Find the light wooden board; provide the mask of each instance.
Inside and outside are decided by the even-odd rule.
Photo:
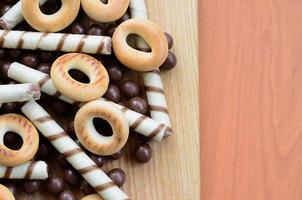
[[[201,89],[201,131],[202,195],[202,200],[265,200],[270,199],[279,200],[295,200],[302,199],[302,136],[302,11],[302,2],[297,0],[227,0],[223,1],[215,0],[201,0],[200,21]]]
[[[114,167],[119,167],[125,170],[127,177],[127,182],[123,188],[132,199],[143,200],[173,200],[177,199],[196,200],[199,196],[199,144],[198,121],[198,78],[197,55],[197,0],[167,0],[163,1],[155,0],[147,0],[148,8],[150,14],[150,18],[161,26],[166,31],[171,33],[175,40],[175,45],[173,51],[178,55],[178,64],[176,69],[162,73],[163,80],[170,112],[175,133],[176,134],[161,143],[152,143],[154,155],[150,163],[141,165],[132,160],[129,151],[123,159],[106,164],[105,171]],[[57,199],[53,196],[43,196],[42,192],[28,197],[21,195],[18,199],[50,199],[48,200]]]

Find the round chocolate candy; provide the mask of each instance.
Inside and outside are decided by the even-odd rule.
[[[12,61],[16,61],[20,57],[22,52],[21,51],[20,49],[9,49],[7,50],[9,55],[12,60]]]
[[[126,80],[128,81],[124,81],[121,85],[121,90],[125,96],[129,97],[131,97],[129,98],[134,97],[138,95],[140,91],[140,87],[138,83],[134,81],[130,80]]]
[[[176,66],[177,62],[177,59],[174,53],[169,51],[168,57],[167,57],[165,61],[160,67],[160,69],[168,70],[172,69]]]
[[[56,156],[56,160],[57,162],[61,167],[65,167],[69,166],[69,164],[65,158],[66,157],[62,154],[58,154],[60,155]]]
[[[0,67],[0,74],[1,80],[7,80],[5,81],[9,80],[8,74],[8,70],[11,64],[11,62],[7,62],[3,63]]]
[[[106,29],[106,33],[105,34],[110,37],[112,37],[114,32],[116,31],[114,30],[118,27],[114,24],[112,25],[111,25]]]
[[[72,192],[66,190],[62,192],[61,192],[58,198],[60,200],[76,200],[76,198]]]
[[[97,24],[94,24],[92,25],[87,29],[86,34],[89,35],[95,35],[99,36],[104,35],[104,30],[101,26]]]
[[[107,157],[112,160],[117,160],[121,158],[122,157],[124,153],[123,149],[122,149],[116,153]]]
[[[6,55],[6,51],[4,49],[0,49],[0,59],[4,59]]]
[[[118,186],[121,187],[123,185],[124,185],[126,178],[125,172],[121,169],[120,168],[116,168],[111,170],[108,172],[108,175],[113,182]]]
[[[120,101],[121,96],[120,92],[119,87],[113,84],[109,84],[108,88],[105,94],[104,93],[104,97],[116,103]]]
[[[94,191],[94,189],[89,185],[87,181],[83,180],[80,182],[80,190],[86,195],[92,194]]]
[[[40,187],[40,181],[38,180],[28,180],[30,181],[25,181],[24,183],[24,187],[23,187],[25,192],[28,193],[33,193],[39,191]]]
[[[51,62],[52,61],[54,57],[53,52],[45,51],[41,51],[39,55],[40,58],[42,62]]]
[[[4,103],[0,109],[2,112],[3,113],[17,113],[20,107],[20,104],[16,102],[12,102],[10,103]]]
[[[114,82],[118,82],[122,80],[123,76],[123,72],[120,66],[119,66],[115,64],[111,65],[110,65],[107,69],[110,80],[110,81]]]
[[[135,98],[131,98],[128,103],[129,104],[129,108],[132,110],[142,114],[146,114],[148,111],[148,107],[147,103],[143,98],[139,97],[133,97]]]
[[[168,33],[165,32],[165,35],[167,39],[169,49],[171,49],[173,46],[174,42],[172,36]]]
[[[152,154],[152,150],[150,146],[151,145],[140,143],[142,144],[137,144],[135,148],[135,157],[138,162],[142,163],[146,163],[151,160]]]
[[[104,164],[105,162],[105,158],[102,156],[96,155],[92,155],[90,156],[91,158],[98,166],[99,167],[101,168]]]
[[[64,171],[64,175],[63,173],[64,181],[65,181],[69,184],[75,186],[78,184],[79,178],[78,174],[73,170],[71,169],[67,169],[65,170]]]
[[[31,52],[26,52],[28,53],[23,54],[20,59],[20,62],[25,65],[32,68],[36,68],[38,66],[39,62],[38,56],[35,54]]]
[[[18,189],[15,183],[8,182],[8,183],[3,184],[12,192],[14,196],[16,196],[18,192]]]
[[[62,178],[58,177],[57,177],[53,176],[55,177],[50,177],[47,182],[47,187],[48,191],[49,191],[54,194],[57,194],[63,191],[64,189],[64,182]]]
[[[50,73],[51,64],[49,63],[41,63],[37,68],[37,70],[47,74],[51,74]]]
[[[80,22],[77,22],[73,23],[70,27],[70,32],[73,34],[85,34],[86,31],[84,25],[83,26]]]
[[[49,145],[46,141],[40,140],[40,142],[38,150],[37,155],[42,158],[46,158],[49,154],[50,150],[51,147]]]

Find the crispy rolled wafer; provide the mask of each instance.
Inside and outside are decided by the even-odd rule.
[[[51,96],[55,96],[62,100],[71,104],[78,104],[78,103],[60,94],[55,87],[52,81],[48,75],[37,70],[35,70],[19,63],[15,62],[9,66],[8,72],[8,76],[12,79],[22,83],[33,82],[39,83],[41,87],[41,91]],[[135,130],[138,133],[157,141],[161,141],[163,137],[169,136],[169,128],[157,121],[136,112],[122,106],[114,103],[119,109],[123,111],[128,122],[131,128]],[[106,99],[101,98],[102,101]],[[24,76],[25,73],[28,76]]]
[[[24,114],[32,121],[39,130],[52,144],[59,152],[65,156],[67,160],[83,177],[105,200],[120,200],[129,199],[125,193],[118,187],[111,180],[92,160],[69,136],[52,118],[41,106],[34,101],[30,101],[25,104],[21,109]]]
[[[93,194],[86,196],[81,199],[82,200],[103,200],[103,199],[100,195],[96,194]]]
[[[16,31],[0,30],[0,47],[4,48],[19,49],[39,50],[52,51],[75,52],[81,52],[95,54],[111,54],[111,38],[106,36],[100,36],[86,35],[74,34],[52,33],[31,32],[21,31]]]
[[[31,100],[35,100],[40,99],[40,94],[41,96],[39,84],[35,83],[26,83],[24,84],[16,84],[0,85],[0,103],[19,102],[27,101]]]
[[[1,165],[0,166],[0,178],[9,179],[31,179],[31,180],[35,179],[39,180],[43,180],[48,178],[48,165],[43,161],[29,161],[31,162],[24,163],[24,164],[13,167],[9,167]]]
[[[21,1],[19,1],[6,12],[0,19],[0,27],[3,29],[8,30],[12,29],[24,20],[23,13],[22,15]],[[47,0],[40,0],[40,5],[44,4]]]
[[[0,184],[0,199],[3,200],[15,200],[13,193],[6,187],[4,185]]]
[[[146,92],[147,100],[148,104],[150,108],[150,112],[151,118],[156,120],[164,124],[168,127],[168,131],[169,135],[173,133],[170,118],[168,112],[167,102],[165,97],[163,84],[159,73],[159,69],[157,69],[152,71],[143,73],[143,80]],[[130,13],[132,18],[139,18],[148,19],[148,13],[146,7],[145,0],[131,0],[130,5]],[[136,47],[143,51],[149,51],[149,46],[142,39],[138,38],[136,42]]]

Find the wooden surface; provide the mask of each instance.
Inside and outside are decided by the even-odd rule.
[[[269,199],[278,200],[295,200],[302,199],[302,136],[302,11],[302,1],[294,0],[227,0],[223,1],[213,0],[201,0],[200,18],[201,88],[201,157],[202,169],[201,173],[202,181],[202,200],[265,200]]]
[[[199,196],[199,144],[198,121],[198,78],[197,55],[197,9],[196,0],[168,0],[162,1],[147,0],[148,8],[150,14],[150,18],[161,26],[166,31],[172,34],[175,40],[175,45],[173,51],[178,55],[178,64],[176,69],[162,73],[166,94],[175,134],[161,143],[152,143],[154,156],[149,163],[142,165],[138,164],[131,159],[130,153],[134,146],[128,145],[126,155],[119,161],[107,163],[104,169],[106,171],[115,167],[119,167],[125,170],[127,176],[127,180],[123,188],[128,195],[133,199],[142,200],[173,200],[177,199],[196,200]],[[46,195],[42,192],[31,196],[20,195],[19,199],[52,199],[57,199],[53,196]]]

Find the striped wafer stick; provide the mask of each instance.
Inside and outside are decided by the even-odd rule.
[[[19,1],[6,12],[0,19],[0,27],[3,29],[8,30],[12,29],[24,20],[23,13],[22,15],[21,1]],[[40,0],[40,5],[44,4],[47,0]]]
[[[52,51],[75,52],[81,52],[95,54],[111,54],[111,38],[106,36],[100,36],[86,35],[74,34],[52,33],[31,32],[21,31],[16,31],[0,30],[0,47],[5,48],[20,49],[39,50]]]
[[[27,101],[32,100],[36,100],[40,98],[40,88],[38,84],[36,83],[27,83],[23,84],[16,84],[0,85],[0,103],[19,102]]]
[[[148,105],[149,105],[151,118],[160,122],[164,124],[168,127],[168,134],[167,136],[173,133],[167,105],[164,90],[163,84],[161,78],[159,69],[143,73],[143,80],[145,87]],[[130,12],[132,18],[139,18],[148,19],[148,13],[146,7],[145,0],[130,0]],[[144,41],[138,38],[136,45],[137,48],[143,51],[148,51],[149,47]]]
[[[73,101],[62,95],[58,92],[48,74],[38,71],[16,62],[13,62],[9,67],[8,72],[8,76],[12,79],[22,83],[33,82],[38,83],[41,87],[41,91],[51,96],[55,96],[62,100],[71,104],[80,105]],[[123,111],[127,120],[129,124],[130,128],[134,129],[136,132],[148,137],[153,140],[161,141],[163,137],[167,136],[169,133],[169,129],[163,124],[159,122],[122,106],[114,103],[117,107]]]
[[[48,178],[48,168],[47,164],[43,161],[30,161],[18,166],[12,167],[8,167],[0,165],[0,178],[9,179],[36,179],[43,180]]]
[[[83,177],[105,200],[120,200],[129,199],[127,195],[118,187],[111,180],[92,160],[69,136],[52,118],[41,106],[34,101],[30,101],[25,104],[21,109],[24,114],[31,120],[38,129],[52,144],[59,152],[65,156],[67,160]]]

